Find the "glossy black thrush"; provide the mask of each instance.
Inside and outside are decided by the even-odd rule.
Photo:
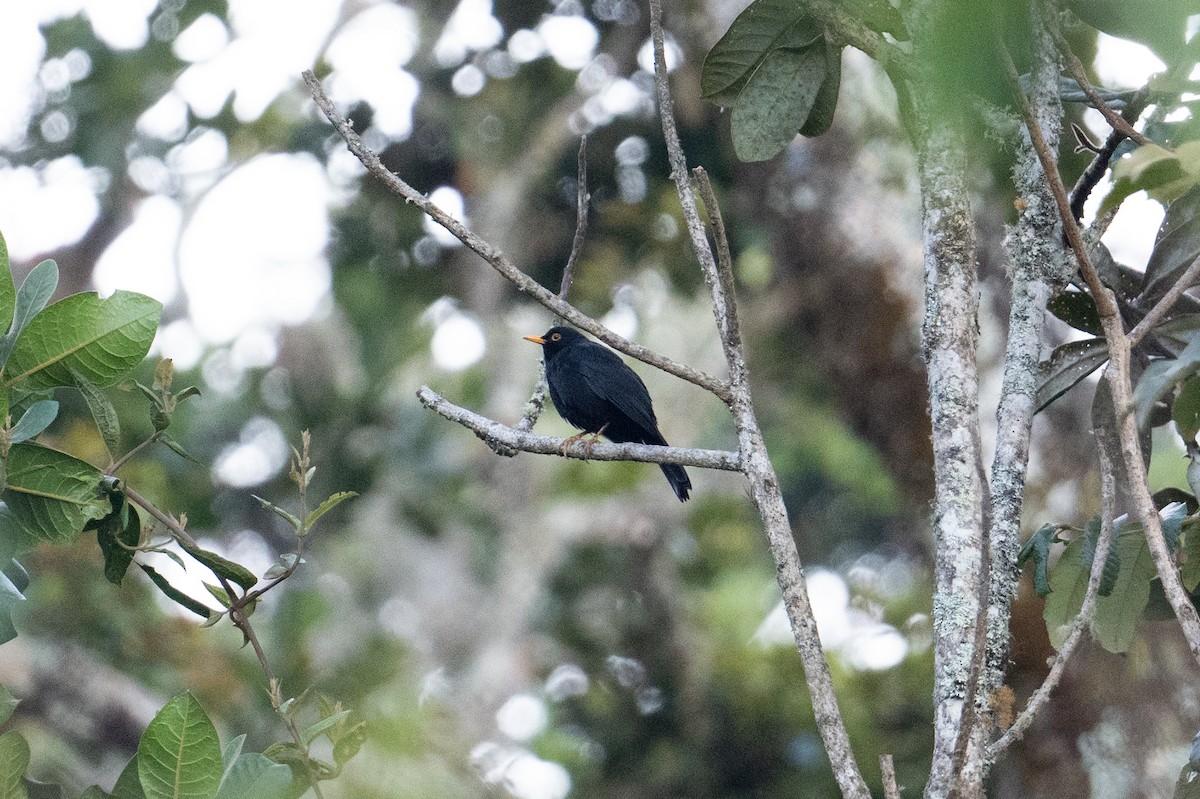
[[[611,350],[590,340],[574,329],[555,326],[541,336],[526,336],[526,340],[542,345],[550,395],[557,412],[571,425],[593,435],[601,435],[616,443],[640,443],[666,446],[667,442],[659,431],[649,392],[640,377]],[[661,464],[661,468],[675,493],[682,502],[688,500],[691,484],[684,467],[673,464]]]

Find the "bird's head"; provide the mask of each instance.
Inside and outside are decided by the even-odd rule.
[[[571,328],[561,326],[552,328],[541,336],[525,336],[524,339],[543,346],[545,357],[549,358],[561,350],[573,344],[588,340],[582,334]]]

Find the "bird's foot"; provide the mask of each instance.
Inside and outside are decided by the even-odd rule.
[[[568,451],[573,445],[581,440],[584,436],[589,435],[585,432],[580,432],[564,440],[560,447],[560,455],[566,457]]]
[[[565,440],[561,448],[561,453],[565,456],[570,448],[575,444],[582,441],[582,459],[586,461],[590,459],[592,449],[599,440],[607,427],[607,423],[594,433],[581,432]],[[585,440],[581,439],[591,436]]]

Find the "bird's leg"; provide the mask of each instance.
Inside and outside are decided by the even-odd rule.
[[[592,434],[590,440],[583,442],[583,446],[584,450],[583,459],[588,460],[591,455],[591,451],[594,446],[599,440],[600,437],[604,432],[608,425],[608,422],[599,429],[599,430]]]
[[[565,457],[566,457],[568,450],[577,442],[581,440],[585,436],[589,434],[585,431],[582,431],[564,440],[560,447],[560,454]]]

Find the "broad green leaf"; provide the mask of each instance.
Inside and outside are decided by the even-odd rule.
[[[129,761],[116,781],[112,794],[113,799],[146,799],[140,783],[137,754],[135,754]]]
[[[1101,522],[1099,518],[1094,518],[1087,523],[1081,540],[1082,548],[1080,554],[1081,564],[1090,578],[1090,573],[1093,566],[1096,549],[1101,531]],[[1120,564],[1119,555],[1115,546],[1110,542],[1097,591],[1099,597],[1108,596],[1114,590],[1120,570]]]
[[[1049,554],[1051,544],[1056,541],[1058,526],[1049,524],[1043,526],[1027,540],[1018,556],[1018,566],[1022,566],[1032,556],[1034,563],[1033,579],[1035,591],[1039,596],[1044,597],[1049,594],[1051,589],[1048,578]]]
[[[10,718],[18,703],[6,686],[0,685],[0,724],[2,724]]]
[[[0,573],[0,645],[17,637],[17,632],[12,620],[12,614],[17,605],[25,599],[23,595],[5,574]],[[11,714],[11,707],[6,705],[4,709],[6,713]],[[10,694],[5,701],[11,700]]]
[[[213,799],[217,793],[222,773],[221,749],[215,728],[196,699],[188,692],[169,701],[153,719],[141,738],[137,754],[139,779],[146,799]]]
[[[12,443],[20,443],[31,439],[43,432],[54,420],[57,416],[59,408],[59,402],[52,400],[41,400],[30,405],[11,429]]]
[[[366,739],[366,722],[359,723],[344,729],[337,735],[334,741],[334,750],[333,754],[336,765],[340,768],[357,754]]]
[[[1188,592],[1194,592],[1200,584],[1200,520],[1191,519],[1184,522],[1182,530],[1181,546],[1179,557],[1183,561],[1180,574],[1181,581]]]
[[[1200,186],[1169,204],[1146,268],[1138,303],[1145,308],[1149,308],[1163,296],[1178,280],[1195,259],[1200,256]]]
[[[255,753],[245,753],[236,759],[220,787],[216,799],[286,799],[291,796],[292,770],[287,766],[274,762],[263,754]]]
[[[52,783],[45,783],[33,780],[27,777],[24,782],[27,793],[28,799],[63,799],[63,790],[60,785]]]
[[[18,384],[30,389],[76,385],[72,370],[97,386],[109,385],[127,374],[144,359],[155,334],[162,308],[161,303],[145,295],[118,290],[105,300],[93,292],[75,294],[47,308],[32,319],[20,336],[9,358],[5,373],[5,382],[9,387]]]
[[[793,0],[756,0],[740,13],[728,30],[714,46],[705,59],[701,76],[701,92],[703,98],[719,106],[734,107],[739,103],[742,91],[770,53],[780,49],[799,50],[809,47],[823,37],[821,27]]]
[[[231,740],[223,747],[222,754],[223,769],[222,784],[225,782],[234,764],[240,756],[245,743],[246,735],[242,734],[237,736]]]
[[[1133,404],[1139,427],[1146,427],[1153,405],[1169,393],[1176,383],[1200,371],[1200,335],[1196,335],[1177,357],[1153,362],[1146,368],[1134,389]]]
[[[1117,537],[1117,550],[1120,560],[1120,572],[1110,595],[1098,598],[1092,627],[1097,642],[1111,653],[1127,652],[1134,639],[1137,625],[1150,596],[1151,582],[1156,576],[1154,564],[1143,532],[1139,526],[1129,524]]]
[[[0,235],[0,334],[9,329],[13,318],[16,294],[6,242],[1,232]]]
[[[1038,388],[1035,400],[1036,408],[1039,412],[1080,382],[1107,361],[1109,356],[1107,344],[1103,339],[1093,338],[1081,341],[1067,343],[1055,348],[1048,363],[1043,368],[1044,377]]]
[[[1093,299],[1089,294],[1078,291],[1063,291],[1048,302],[1047,309],[1058,318],[1077,329],[1098,337],[1103,335],[1103,330],[1099,315]]]
[[[332,728],[348,719],[351,714],[351,710],[343,710],[326,717],[311,725],[302,732],[302,739],[306,745],[310,745],[318,737]]]
[[[141,522],[136,508],[126,504],[124,514],[115,513],[103,520],[97,530],[97,539],[105,561],[104,573],[107,580],[116,585],[120,585],[127,570],[133,561],[135,547],[139,545],[141,537]]]
[[[58,271],[56,263],[51,260],[45,260],[34,267],[26,277],[16,295],[12,323],[0,340],[0,365],[7,362],[21,334],[34,316],[44,309],[57,286],[58,280]]]
[[[264,575],[265,579],[275,579],[281,577],[296,565],[298,557],[295,553],[285,553],[280,555],[276,562],[267,571]]]
[[[1050,573],[1050,592],[1046,598],[1043,615],[1051,643],[1057,651],[1061,648],[1069,632],[1070,627],[1081,609],[1089,578],[1089,570],[1083,567],[1081,556],[1082,542],[1078,540],[1069,543]]]
[[[339,492],[332,495],[325,500],[316,508],[310,512],[304,521],[304,527],[305,531],[311,531],[316,522],[325,514],[346,500],[351,498],[357,496],[357,492]]]
[[[1200,431],[1200,378],[1193,376],[1183,382],[1181,389],[1172,406],[1172,418],[1181,437],[1188,443],[1196,444],[1196,436]]]
[[[9,453],[7,483],[4,499],[17,525],[26,537],[26,546],[46,541],[63,545],[72,542],[90,521],[101,519],[112,511],[111,503],[100,487],[102,474],[94,467],[65,453],[32,443],[14,444]]]
[[[211,609],[202,603],[172,586],[167,579],[151,567],[144,564],[138,564],[157,587],[169,598],[188,610],[206,619],[210,617]]]
[[[212,552],[180,542],[180,546],[190,555],[217,575],[233,582],[245,589],[250,589],[257,583],[258,579],[254,574],[241,565],[224,558]],[[228,597],[225,604],[228,605]]]
[[[75,369],[71,371],[74,383],[81,393],[98,428],[110,457],[115,460],[119,456],[121,438],[119,419],[112,403],[106,394]]]
[[[841,48],[827,42],[825,46],[825,55],[826,73],[805,123],[798,129],[801,135],[809,137],[819,136],[828,131],[833,121],[840,89],[841,73]]]
[[[731,133],[736,154],[742,161],[759,161],[769,159],[786,147],[805,124],[813,107],[827,72],[825,44],[821,41],[802,50],[776,49],[768,54],[746,84],[733,108],[731,119]]]
[[[23,737],[14,730],[0,736],[0,799],[26,799],[27,793],[24,783],[24,778],[28,768],[30,757],[29,746]]]

